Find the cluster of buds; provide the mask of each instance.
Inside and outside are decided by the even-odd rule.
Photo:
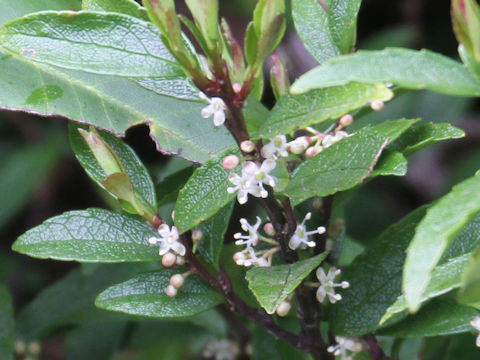
[[[261,220],[258,216],[255,225],[250,225],[246,219],[240,219],[241,227],[249,235],[245,235],[240,232],[233,235],[236,241],[235,245],[246,245],[245,249],[234,254],[233,258],[237,265],[246,266],[246,267],[253,266],[266,267],[271,265],[272,259],[274,254],[280,251],[280,247],[275,240],[261,235],[258,230],[261,224]],[[274,246],[268,249],[257,250],[253,247],[257,246],[260,240],[261,240],[268,244]],[[273,227],[271,223],[266,223],[264,229],[267,234],[271,233]]]
[[[190,272],[186,272],[182,274],[176,274],[170,277],[169,285],[165,288],[165,292],[167,296],[171,297],[175,297],[177,294],[179,289],[184,285],[185,281],[185,280],[190,274]]]

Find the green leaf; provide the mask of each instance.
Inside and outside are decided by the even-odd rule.
[[[317,67],[305,74],[292,85],[291,92],[296,94],[319,88],[342,85],[352,82],[357,82],[374,84],[383,83],[392,83],[406,89],[425,89],[451,95],[470,97],[480,96],[480,83],[473,78],[468,69],[460,63],[439,54],[425,50],[420,51],[398,48],[388,48],[381,51],[360,51],[354,54],[341,56],[331,60],[327,63]]]
[[[124,141],[109,133],[104,131],[99,131],[100,135],[116,154],[132,183],[135,189],[150,206],[157,207],[155,188],[149,173],[147,169],[138,157],[132,148],[129,147]],[[78,131],[79,128],[84,129],[88,128],[77,124],[70,123],[69,127],[70,143],[77,159],[85,170],[90,178],[103,188],[105,188],[103,181],[107,178],[107,174],[101,168],[93,153]]]
[[[132,16],[140,19],[145,21],[149,21],[149,19],[146,10],[133,0],[82,0],[82,9],[91,11],[106,12],[112,12],[119,13]]]
[[[374,169],[368,178],[373,178],[377,176],[402,176],[406,175],[408,168],[408,162],[404,155],[400,152],[385,150],[387,151],[383,152],[379,160]]]
[[[79,324],[102,321],[116,321],[128,319],[127,317],[101,310],[94,306],[95,297],[104,289],[116,283],[127,280],[139,272],[152,271],[157,269],[161,266],[157,263],[115,264],[102,265],[89,275],[85,275],[78,269],[72,271],[65,277],[44,290],[29,304],[23,308],[18,317],[16,326],[17,338],[28,341],[38,340],[46,337],[58,328]]]
[[[387,139],[373,131],[363,131],[353,136],[343,139],[324,150],[317,155],[301,164],[294,172],[291,180],[284,193],[291,198],[293,204],[297,204],[313,196],[325,196],[333,194],[339,191],[347,190],[361,183],[371,174],[386,143]]]
[[[471,254],[466,254],[466,255],[451,259],[447,262],[436,267],[432,272],[432,277],[421,299],[421,303],[433,298],[441,295],[459,287],[462,285],[462,274],[468,263]],[[405,298],[402,294],[394,304],[390,306],[380,320],[380,326],[388,320],[397,314],[405,312],[408,308]]]
[[[396,141],[389,145],[389,149],[400,151],[406,156],[408,156],[418,151],[427,146],[441,141],[461,138],[465,136],[464,131],[447,123],[432,123],[428,123],[413,127],[400,136]]]
[[[292,133],[296,130],[334,118],[340,117],[346,113],[360,108],[367,105],[371,101],[376,100],[383,101],[387,101],[391,99],[394,94],[388,88],[382,85],[373,85],[354,83],[347,84],[349,85],[316,90],[300,95],[293,95],[287,94],[281,97],[267,118],[262,124],[260,129],[251,136],[258,137],[273,138],[275,135]]]
[[[2,10],[0,13],[0,25],[8,21],[25,15],[31,13],[47,10],[81,10],[81,0],[50,0],[32,1],[24,0],[12,2],[9,0],[0,0],[0,7]]]
[[[416,119],[409,119],[401,118],[403,119],[392,120],[388,120],[374,126],[370,128],[386,138],[389,138],[389,143],[393,143],[395,141],[416,123],[422,120],[418,118]],[[367,130],[369,127],[368,126],[361,130],[363,131]]]
[[[465,333],[466,334],[457,335],[450,338],[448,348],[445,355],[445,360],[455,360],[459,359],[466,360],[477,360],[480,355],[480,350],[475,344],[475,337],[473,334]]]
[[[59,260],[73,260],[83,262],[102,262],[106,263],[132,261],[153,261],[159,259],[158,249],[147,242],[149,238],[157,235],[155,229],[138,220],[126,215],[114,213],[108,210],[91,208],[83,211],[71,211],[52,218],[22,235],[13,243],[12,250],[38,258],[51,258]]]
[[[352,51],[356,42],[356,35],[357,17],[361,4],[361,0],[330,0],[328,4],[328,19],[330,31],[333,39],[342,53],[348,53]]]
[[[414,337],[435,336],[448,335],[467,332],[471,332],[472,328],[470,322],[475,316],[479,316],[480,312],[470,307],[459,305],[454,301],[445,299],[435,299],[422,309],[417,314],[410,316],[403,321],[381,331],[381,334],[398,337]]]
[[[476,307],[478,310],[480,307],[480,271],[479,273],[480,265],[480,251],[478,248],[472,255],[461,277],[461,282],[462,288],[457,297],[459,303],[468,305]]]
[[[179,271],[166,269],[159,272],[153,272],[141,274],[123,283],[112,286],[101,293],[97,298],[95,304],[99,307],[108,310],[121,312],[134,315],[163,318],[172,318],[192,316],[213,308],[222,302],[222,297],[207,285],[195,276],[191,276],[187,278],[184,285],[178,290],[178,294],[174,298],[168,297],[165,293],[165,289],[169,284],[170,277]]]
[[[32,196],[49,176],[52,169],[57,163],[63,153],[63,145],[56,136],[46,138],[41,144],[25,147],[19,147],[1,156],[0,163],[0,197],[2,200],[2,205],[0,208],[0,228],[8,223],[26,204]]]
[[[331,307],[328,312],[327,317],[334,333],[340,336],[346,336],[353,337],[375,332],[382,315],[401,293],[401,277],[405,256],[405,250],[414,235],[416,226],[425,214],[425,208],[419,208],[396,223],[383,232],[378,238],[371,242],[364,253],[358,256],[345,272],[342,279],[350,282],[350,287],[342,291],[342,300]]]
[[[235,197],[235,194],[229,194],[226,189],[232,185],[228,179],[230,171],[225,170],[222,165],[223,156],[233,152],[230,151],[221,156],[218,160],[211,161],[196,170],[192,176],[180,192],[175,207],[175,225],[178,229],[180,233],[190,230],[202,222],[208,219],[215,214]]]
[[[203,237],[198,246],[198,252],[206,262],[216,267],[218,266],[221,251],[223,246],[225,234],[228,228],[235,202],[232,201],[212,217],[198,226],[198,229],[202,231]]]
[[[427,211],[426,215],[417,228],[415,236],[408,248],[403,277],[403,288],[408,306],[411,312],[417,311],[426,288],[431,279],[432,271],[437,264],[446,249],[465,225],[480,211],[480,176],[475,176],[454,187],[451,192],[443,197]]]
[[[114,75],[134,77],[157,77],[168,78],[183,77],[183,73],[160,39],[160,31],[152,24],[126,15],[110,13],[100,13],[85,11],[76,13],[70,11],[66,12],[45,12],[29,15],[4,24],[0,29],[0,43],[2,47],[13,53],[29,57],[32,61],[58,66],[69,69],[85,71],[98,74]]]
[[[12,300],[8,291],[6,287],[2,284],[0,284],[0,359],[11,360],[13,359],[14,341],[14,326],[13,307]]]
[[[329,16],[318,0],[292,0],[292,14],[296,30],[305,47],[308,51],[319,63],[323,63],[329,59],[338,56],[341,52],[334,40],[329,28]]]
[[[275,337],[260,327],[256,327],[254,332],[253,341],[253,353],[252,360],[263,360],[267,359],[284,360],[290,360],[294,359],[298,360],[302,360],[306,358],[306,354],[303,353],[298,349],[283,341],[275,339]]]
[[[325,252],[314,257],[291,264],[280,265],[269,267],[258,267],[248,270],[246,277],[249,283],[249,287],[259,302],[268,314],[273,314],[278,306],[295,290],[306,277],[320,265],[323,260],[327,257],[328,253]]]

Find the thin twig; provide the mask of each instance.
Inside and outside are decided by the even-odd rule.
[[[374,335],[370,334],[368,334],[363,337],[363,338],[367,343],[369,347],[369,352],[372,357],[373,360],[390,360],[390,357],[388,357],[378,343]]]

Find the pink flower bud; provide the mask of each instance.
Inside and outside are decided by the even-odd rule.
[[[276,311],[277,315],[282,317],[287,315],[291,308],[291,306],[290,302],[286,301],[284,301],[277,307]]]
[[[344,114],[339,120],[339,125],[343,128],[345,128],[349,126],[353,123],[354,119],[352,115],[350,114]]]
[[[193,243],[198,243],[202,240],[203,236],[203,232],[201,230],[197,229],[192,232],[192,239]]]
[[[241,252],[237,252],[233,255],[233,259],[237,265],[239,261],[245,260],[245,255]]]
[[[373,100],[375,101],[371,101],[370,104],[371,109],[375,111],[379,111],[383,109],[384,107],[384,102],[377,100]]]
[[[275,230],[272,223],[270,222],[269,222],[265,224],[263,228],[265,232],[268,236],[274,236],[275,234]]]
[[[229,155],[224,158],[222,163],[223,167],[225,170],[229,170],[233,169],[239,165],[240,160],[238,156],[236,155]]]
[[[243,152],[247,153],[251,153],[255,149],[255,145],[252,141],[248,140],[247,140],[240,142],[240,147]]]
[[[176,296],[178,292],[176,288],[172,285],[168,285],[165,290],[166,295],[170,297],[174,297]]]
[[[232,87],[234,92],[237,93],[239,93],[242,89],[242,85],[239,83],[233,83]]]
[[[321,150],[321,148],[317,146],[314,146],[307,149],[305,154],[308,159],[309,159],[318,154]]]
[[[183,275],[179,274],[174,274],[170,279],[170,283],[174,288],[179,289],[184,283],[185,279]]]
[[[172,253],[168,252],[170,253],[166,253],[162,258],[162,265],[165,267],[172,267],[175,263],[177,259],[176,255]]]

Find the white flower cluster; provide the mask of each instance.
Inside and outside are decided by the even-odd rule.
[[[329,346],[326,350],[336,356],[341,356],[341,360],[352,360],[355,358],[355,354],[364,350],[365,350],[365,346],[360,342],[355,339],[346,338],[344,337],[340,337],[336,336],[335,339],[337,344],[333,346]]]
[[[160,243],[159,255],[162,256],[166,255],[168,253],[176,253],[177,255],[184,256],[186,252],[186,248],[179,240],[179,235],[178,230],[174,225],[170,228],[167,224],[163,224],[158,227],[158,231],[159,237],[153,237],[149,238],[148,242],[153,245]]]
[[[327,296],[330,303],[334,303],[341,300],[343,296],[335,293],[335,287],[339,287],[344,289],[349,287],[350,285],[347,281],[343,281],[340,283],[335,283],[335,278],[341,274],[341,270],[334,267],[331,267],[327,273],[325,273],[324,269],[321,267],[316,270],[316,275],[320,283],[319,287],[316,294],[317,299],[321,304]]]

